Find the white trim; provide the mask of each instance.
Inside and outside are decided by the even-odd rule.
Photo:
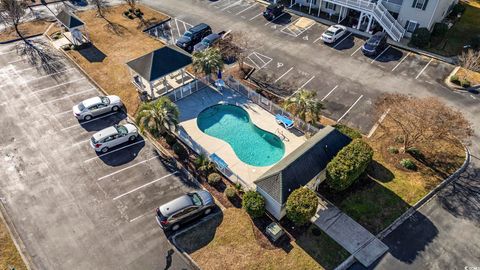
[[[432,25],[432,21],[435,15],[436,11],[438,7],[438,5],[440,1],[438,1],[440,0],[436,1],[436,4],[433,12],[428,25],[428,29],[430,30],[430,28]]]

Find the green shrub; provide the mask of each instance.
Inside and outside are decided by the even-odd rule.
[[[166,133],[164,136],[166,142],[169,146],[173,146],[177,141],[175,137],[176,136],[174,136],[170,134]]]
[[[129,14],[127,17],[132,20],[135,18],[132,14]]]
[[[345,125],[339,124],[337,124],[333,126],[338,129],[340,132],[349,137],[353,140],[353,139],[362,138],[362,134],[357,130],[353,128],[349,127]]]
[[[129,11],[125,11],[122,13],[126,16],[129,16],[130,12]]]
[[[243,195],[242,206],[249,215],[253,218],[262,217],[265,213],[265,200],[258,192],[251,190],[249,191],[248,191]]]
[[[235,183],[234,188],[235,186],[235,189],[241,192],[243,191],[243,186],[239,183]]]
[[[413,156],[419,156],[421,155],[421,151],[417,148],[415,147],[411,147],[407,149],[406,150],[405,152]]]
[[[461,85],[460,79],[459,79],[457,75],[454,75],[450,77],[450,82],[457,85]]]
[[[210,185],[214,185],[218,184],[221,180],[221,178],[220,174],[216,173],[212,173],[208,175],[208,182]]]
[[[472,37],[469,42],[472,49],[476,50],[480,49],[480,35],[475,35],[477,36]]]
[[[391,154],[398,154],[399,152],[398,148],[393,146],[389,146],[391,147],[388,147],[387,151]]]
[[[405,168],[409,170],[415,170],[417,167],[413,161],[407,158],[400,160],[400,164]]]
[[[467,8],[463,5],[459,3],[457,4],[453,7],[451,12],[451,16],[457,16],[458,14],[462,14],[465,10]]]
[[[327,178],[326,182],[329,187],[335,190],[340,191],[344,190],[350,186],[365,170],[372,160],[373,154],[373,149],[365,142],[360,139],[355,139],[348,145],[338,152],[336,156],[327,164],[327,170],[326,172]]]
[[[437,37],[444,37],[448,30],[448,25],[445,23],[436,23],[434,26],[432,33],[432,36]]]
[[[182,160],[187,158],[188,157],[188,153],[184,146],[181,144],[177,142],[172,146],[172,147],[175,154]]]
[[[417,47],[422,48],[426,47],[429,43],[431,34],[427,28],[421,27],[422,28],[417,28],[413,34],[412,33],[411,41],[410,41],[412,45]]]
[[[467,88],[471,87],[471,82],[469,80],[465,79],[461,81],[461,85],[463,88]]]
[[[289,196],[286,203],[286,216],[293,222],[297,225],[301,225],[305,224],[315,215],[318,205],[318,199],[315,193],[309,189],[304,187],[302,187],[293,191]]]
[[[234,187],[230,186],[229,186],[225,189],[224,193],[227,198],[230,199],[234,198],[236,195],[236,189]]]

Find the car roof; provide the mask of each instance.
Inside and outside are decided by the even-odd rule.
[[[110,136],[118,134],[118,132],[115,126],[111,126],[99,131],[93,135],[94,139],[98,141],[99,140],[103,139]]]
[[[209,26],[208,25],[204,23],[199,23],[201,24],[196,25],[188,30],[188,31],[192,32],[195,32],[200,31],[204,29],[209,28]]]
[[[340,25],[332,25],[327,29],[330,30],[345,29],[345,27]]]
[[[84,106],[88,108],[89,107],[93,105],[94,105],[98,104],[102,102],[100,97],[96,96],[98,97],[93,97],[85,100],[82,102]]]
[[[203,39],[205,39],[211,41],[218,40],[216,39],[220,38],[220,35],[216,33],[211,33],[213,34],[210,34]]]
[[[183,195],[171,201],[160,206],[159,209],[163,216],[168,217],[185,208],[193,205],[193,202],[189,195]]]
[[[281,6],[281,4],[277,3],[272,3],[266,8],[270,8],[268,9],[272,8],[276,8]]]
[[[385,36],[387,34],[384,32],[377,32],[370,38],[379,39]]]

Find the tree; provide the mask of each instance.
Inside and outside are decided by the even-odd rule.
[[[252,49],[254,45],[252,41],[245,32],[232,32],[225,37],[219,40],[216,44],[216,46],[220,51],[224,59],[228,60],[236,60],[241,70],[244,70],[244,63],[249,53]]]
[[[215,165],[210,161],[205,153],[201,153],[195,160],[194,163],[196,168],[201,174],[206,175],[210,172],[215,168]]]
[[[422,28],[417,28],[412,35],[411,40],[411,44],[417,47],[422,48],[426,47],[429,44],[430,40],[430,36],[431,36],[430,32],[427,28],[421,27]]]
[[[177,130],[178,126],[178,120],[179,112],[177,107],[168,97],[164,96],[155,101],[147,103],[143,103],[140,107],[136,119],[136,121],[139,125],[142,131],[145,129],[150,132],[157,137],[162,134],[168,131],[171,132]]]
[[[246,211],[252,218],[257,218],[263,216],[265,212],[265,200],[258,192],[251,190],[246,192],[245,193],[242,198],[242,206]]]
[[[136,8],[136,6],[139,0],[123,0],[134,12]]]
[[[96,10],[98,16],[100,17],[108,22],[110,22],[106,19],[105,14],[108,10],[108,3],[104,0],[89,0],[90,4],[94,6]]]
[[[437,98],[433,97],[418,98],[400,94],[387,94],[378,98],[375,103],[374,109],[378,117],[385,115],[384,121],[379,125],[385,132],[393,137],[399,137],[403,143],[402,152],[421,143],[426,143],[431,144],[435,142],[446,141],[455,142],[462,141],[466,141],[473,133],[471,125],[464,117],[462,113],[446,105]]]
[[[476,51],[471,49],[468,49],[465,53],[465,50],[459,57],[459,62],[462,67],[469,70],[477,72],[480,72],[480,51]]]
[[[286,214],[289,219],[297,225],[303,225],[307,223],[315,214],[317,210],[318,204],[318,199],[315,193],[309,189],[304,187],[302,187],[293,191],[289,196],[286,203]]]
[[[208,76],[212,75],[211,74],[223,69],[223,60],[221,55],[219,49],[215,48],[208,48],[202,51],[198,51],[193,54],[193,68],[196,73],[202,73]]]
[[[311,122],[315,122],[319,120],[321,110],[323,109],[323,104],[317,100],[316,96],[316,92],[311,91],[303,89],[300,89],[290,97],[285,100],[284,104],[284,108],[298,117],[304,121],[307,121],[307,117]]]
[[[26,6],[23,1],[15,0],[0,0],[0,10],[3,12],[0,12],[0,20],[7,26],[15,27],[14,28],[17,34],[21,39],[25,41],[23,36],[18,27],[22,19],[25,15],[25,10]]]

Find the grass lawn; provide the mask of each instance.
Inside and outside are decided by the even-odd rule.
[[[47,29],[51,22],[49,22],[41,20],[36,20],[38,21],[31,21],[23,23],[19,25],[19,30],[24,36],[25,37],[31,36],[36,34],[40,34],[44,33]],[[14,28],[13,27],[9,27],[0,32],[0,42],[2,42],[19,38]]]
[[[436,53],[447,56],[453,56],[457,55],[461,52],[464,45],[468,44],[471,38],[477,35],[480,35],[480,0],[471,0],[468,2],[463,2],[466,8],[464,13],[458,22],[455,23],[453,27],[449,30],[444,38],[441,42],[433,42],[437,45],[432,47],[428,49]]]
[[[92,10],[76,13],[85,22],[88,33],[93,44],[93,47],[88,48],[76,51],[68,51],[69,55],[100,85],[110,94],[116,95],[120,96],[128,111],[132,115],[136,114],[140,101],[137,91],[131,82],[131,78],[126,66],[126,62],[141,56],[165,45],[161,42],[150,37],[138,28],[139,23],[139,19],[131,20],[121,14],[130,7],[126,5],[120,5],[111,8],[106,15],[107,19],[116,25],[119,33],[115,33],[108,27],[108,23],[104,19],[97,17],[96,12]],[[147,21],[161,21],[169,17],[168,16],[152,10],[142,5],[138,5]]]
[[[223,213],[223,217],[215,222],[208,222],[197,228],[203,228],[191,230],[179,239],[178,243],[185,248],[199,266],[203,269],[332,269],[350,255],[322,232],[317,237],[310,228],[295,241],[291,241],[288,248],[267,248],[260,245],[256,239],[253,225],[250,218],[243,209],[233,208],[227,208]]]
[[[0,218],[0,269],[11,269],[12,266],[17,270],[25,270],[27,269],[22,259],[13,242],[7,229],[5,224],[3,222]]]
[[[472,85],[475,85],[480,84],[480,73],[478,72],[471,71],[463,68],[460,68],[455,75],[457,75],[459,79],[466,79],[471,82]]]

